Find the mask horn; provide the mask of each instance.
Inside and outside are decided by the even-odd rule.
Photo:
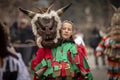
[[[57,9],[57,13],[60,17],[72,4],[71,2],[70,4],[58,10]]]
[[[44,12],[42,8],[37,7],[35,8],[39,10],[39,13],[43,14]]]
[[[115,12],[117,11],[117,8],[113,5],[111,5]]]
[[[47,12],[48,14],[49,12],[52,8],[53,8],[55,4],[53,2],[48,9]]]
[[[35,14],[34,12],[27,10],[20,8],[18,9],[23,12],[25,14],[31,18],[33,18]]]

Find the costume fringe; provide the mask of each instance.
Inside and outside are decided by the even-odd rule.
[[[108,62],[108,66],[107,69],[108,69],[107,73],[109,77],[109,80],[119,80],[120,78],[120,63],[118,62],[109,60]]]

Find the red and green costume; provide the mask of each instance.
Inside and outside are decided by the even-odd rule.
[[[92,80],[93,78],[88,65],[86,58],[86,52],[84,46],[80,45],[82,46],[77,46],[73,43],[68,42],[64,43],[62,45],[55,48],[49,49],[51,48],[40,48],[37,52],[36,56],[32,61],[32,69],[34,72],[38,70],[42,67],[46,67],[46,69],[43,74],[45,77],[49,77],[47,76],[51,75],[53,79],[53,80],[59,75],[56,75],[55,71],[59,71],[60,72],[60,76],[67,76],[68,74],[68,72],[66,72],[66,69],[69,69],[70,74],[76,75],[77,73],[82,72],[88,73],[88,79],[86,80]],[[79,75],[79,79],[77,80],[84,80],[81,78],[83,77]],[[34,80],[36,80],[35,77]],[[52,80],[52,79],[48,79],[51,80]]]
[[[119,80],[120,78],[120,60],[119,62],[120,59],[115,60],[114,57],[111,56],[110,58],[109,54],[113,55],[111,54],[114,54],[114,56],[117,52],[112,53],[112,52],[115,48],[112,48],[113,45],[120,44],[116,42],[109,36],[111,35],[108,35],[102,39],[100,43],[96,49],[96,51],[102,52],[103,53],[107,55],[107,72],[109,80]],[[118,48],[120,48],[120,47],[115,47]]]

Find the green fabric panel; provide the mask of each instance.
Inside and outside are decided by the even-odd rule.
[[[85,57],[84,58],[84,68],[86,69],[90,68],[89,67],[88,63]]]
[[[68,62],[67,55],[68,50],[70,49],[71,45],[70,43],[64,43],[63,42],[62,47],[63,52],[61,58],[63,59],[60,61]]]
[[[55,57],[56,61],[60,62],[62,59],[62,53],[59,51],[63,48],[59,47],[57,47],[56,56]]]
[[[77,52],[77,46],[74,44],[72,44],[72,48],[70,48],[70,52],[75,55]]]
[[[40,69],[42,67],[47,65],[46,61],[45,60],[44,58],[41,63],[38,64],[35,68],[36,71]]]
[[[57,49],[56,48],[52,48],[51,50],[52,52],[52,56],[55,57],[56,55],[56,51]]]
[[[72,44],[72,48],[70,48],[70,49],[72,60],[74,63],[74,65],[73,63],[71,67],[72,69],[70,70],[73,70],[77,72],[79,72],[79,70],[74,61],[74,58],[77,53],[77,46],[74,44]]]
[[[77,66],[75,65],[77,64],[71,64],[69,61],[68,64],[70,64],[70,72],[76,71],[74,72],[80,72]]]
[[[55,60],[58,62],[65,61],[63,62],[68,62],[70,65],[70,71],[73,72],[71,71],[75,71],[79,72],[79,70],[76,65],[75,63],[71,64],[68,59],[68,54],[67,54],[70,49],[72,59],[74,63],[74,57],[77,53],[77,46],[73,43],[63,43],[62,45],[57,47],[58,48],[52,48],[52,54],[54,58],[55,56]],[[54,70],[59,70],[59,67],[58,66],[54,66]],[[54,72],[52,75],[55,76]]]
[[[34,75],[34,71],[32,69],[30,73],[32,74],[30,75]]]
[[[52,77],[55,78],[56,76],[54,72],[53,71]]]
[[[52,68],[50,59],[48,60],[47,61],[47,65],[48,67],[44,74],[44,76],[48,76],[49,74],[53,74],[53,68]]]
[[[70,72],[74,71],[71,63],[68,61],[68,64],[70,64]]]
[[[93,80],[93,76],[91,72],[89,72],[88,75],[88,79],[86,80]]]
[[[47,63],[48,67],[51,67],[51,61],[49,60],[47,60]]]
[[[43,59],[41,63],[43,65],[41,66],[46,66],[47,64],[45,59]]]
[[[54,66],[54,70],[59,70],[59,66]]]
[[[74,58],[77,53],[77,46],[74,44],[72,44],[72,48],[70,48],[71,56],[74,63]]]
[[[73,66],[74,71],[76,71],[76,73],[80,72],[78,68],[74,63]]]
[[[35,68],[36,71],[38,71],[42,65],[40,62]]]
[[[61,61],[68,62],[67,54],[68,50],[72,47],[71,43],[63,43],[62,45],[57,47],[56,56],[56,61],[61,62]],[[62,51],[63,51],[63,52],[62,53]]]
[[[44,76],[48,76],[48,75],[53,73],[53,68],[48,68],[44,74]]]
[[[76,44],[70,43],[63,43],[60,47],[59,45],[56,49],[58,50],[55,52],[54,50],[52,51],[56,53],[56,60],[56,61],[61,62],[61,61],[68,62],[68,58],[67,55],[68,57],[67,53],[69,49],[73,55],[74,54],[75,55],[77,53],[77,49],[75,45]],[[62,51],[63,51],[63,52],[62,53]],[[73,57],[74,57],[75,56],[73,56]]]

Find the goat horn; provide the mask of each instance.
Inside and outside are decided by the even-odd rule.
[[[35,14],[34,12],[27,10],[20,8],[18,9],[23,12],[25,14],[31,18],[33,18]]]
[[[57,9],[57,14],[60,16],[73,4],[71,3],[66,6],[58,10]]]

